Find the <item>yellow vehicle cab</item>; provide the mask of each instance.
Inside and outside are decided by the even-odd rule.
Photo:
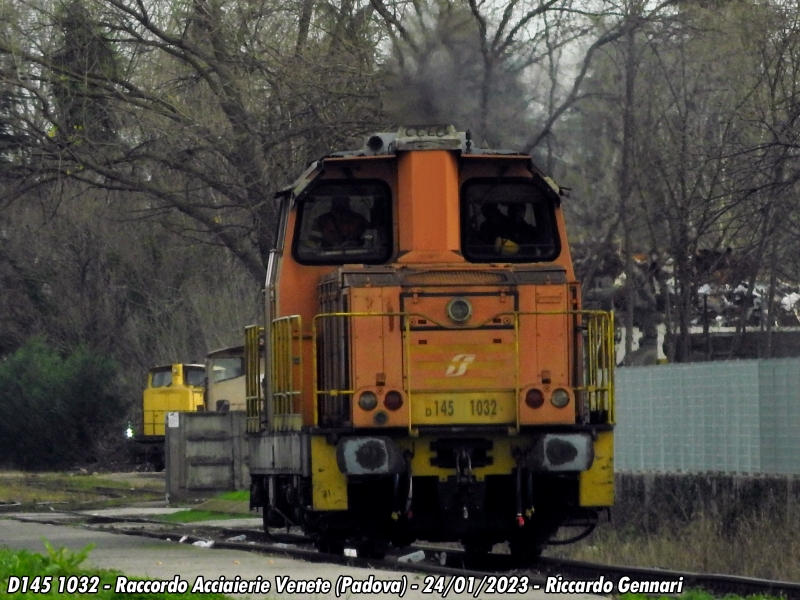
[[[205,378],[205,370],[203,365],[191,364],[175,364],[153,368],[149,371],[147,385],[143,395],[143,436],[165,436],[165,415],[170,412],[189,412],[198,410],[203,404],[203,393]]]
[[[141,433],[135,437],[139,452],[145,455],[147,462],[152,462],[159,471],[164,466],[165,420],[169,412],[190,412],[204,409],[205,368],[202,364],[178,364],[154,367],[148,371],[147,385],[144,391],[142,409],[143,416]]]

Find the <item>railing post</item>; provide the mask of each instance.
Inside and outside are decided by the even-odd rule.
[[[261,382],[260,339],[264,329],[258,326],[248,326],[245,330],[245,368],[246,374],[245,385],[247,418],[246,427],[248,432],[256,433],[260,430],[262,405]]]

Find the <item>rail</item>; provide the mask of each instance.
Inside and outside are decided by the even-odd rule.
[[[274,529],[266,536],[261,528],[227,527],[210,527],[219,531],[214,537],[213,549],[231,549],[296,557],[311,562],[360,566],[389,571],[400,570],[447,576],[453,578],[473,578],[477,583],[485,577],[499,577],[505,574],[528,577],[529,591],[544,588],[551,577],[567,580],[599,580],[619,592],[619,581],[624,577],[630,582],[683,582],[683,591],[700,588],[718,597],[733,595],[745,597],[753,595],[792,599],[800,599],[800,583],[726,574],[717,574],[644,567],[612,565],[549,557],[539,557],[534,568],[523,567],[509,554],[491,553],[468,564],[463,550],[443,546],[415,544],[401,551],[422,550],[426,556],[424,561],[398,563],[396,556],[391,555],[385,559],[364,558],[322,553],[312,549],[306,536],[279,533]],[[115,533],[165,540],[186,537],[186,543],[207,542],[209,536],[199,537],[183,528],[173,525],[157,530],[139,527],[125,527],[120,524],[141,522],[140,518],[93,515],[85,521]],[[53,525],[72,525],[75,519],[60,518],[49,521]],[[247,541],[240,542],[225,541],[233,535],[246,535]],[[12,520],[25,521],[28,517],[12,516]],[[54,513],[60,516],[74,513]],[[441,565],[442,555],[446,564]]]

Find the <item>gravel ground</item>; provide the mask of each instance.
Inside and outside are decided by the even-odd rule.
[[[79,526],[45,524],[33,521],[21,522],[8,515],[0,519],[0,545],[39,552],[43,551],[42,537],[48,540],[56,547],[64,546],[77,551],[90,544],[95,545],[86,564],[90,567],[119,570],[123,573],[153,579],[170,580],[177,576],[192,587],[200,576],[207,581],[224,576],[228,581],[237,577],[247,581],[270,580],[271,588],[267,594],[237,594],[232,596],[256,600],[271,598],[314,598],[319,600],[336,598],[333,587],[339,578],[350,577],[357,581],[401,581],[406,578],[407,591],[403,598],[411,600],[436,599],[442,594],[424,594],[425,574],[394,572],[319,563],[310,563],[286,557],[268,556],[242,551],[207,548],[128,535],[117,535]],[[329,593],[278,593],[276,587],[277,577],[288,577],[294,581],[317,580],[331,582],[332,588]],[[342,596],[354,600],[379,597],[394,598],[399,594],[363,594],[349,592]],[[541,599],[550,597],[540,591],[530,590],[523,594],[514,594],[516,598]],[[563,600],[587,600],[601,597],[586,595],[558,595]],[[479,598],[493,599],[508,596],[496,594],[480,594]],[[471,598],[469,594],[455,594],[451,592],[447,598]],[[27,516],[32,520],[55,515],[38,514]]]

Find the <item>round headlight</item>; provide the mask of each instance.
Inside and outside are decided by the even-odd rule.
[[[462,323],[467,321],[471,317],[472,311],[471,303],[465,298],[459,297],[450,300],[447,305],[446,310],[447,316],[453,321],[457,323]]]
[[[551,397],[551,403],[554,407],[559,408],[563,408],[568,404],[569,400],[569,395],[567,391],[563,389],[556,389],[553,393]]]
[[[544,395],[540,390],[536,389],[530,389],[526,394],[525,398],[525,402],[527,406],[533,409],[536,409],[542,406],[544,402]]]
[[[385,396],[383,403],[386,408],[390,410],[395,411],[402,407],[403,403],[402,395],[397,391],[392,390],[388,392]]]
[[[376,408],[378,403],[378,399],[375,393],[371,391],[365,391],[359,396],[358,404],[360,408],[366,411],[370,411]]]
[[[374,418],[374,422],[378,425],[384,425],[388,422],[389,416],[385,411],[381,410],[375,413]]]

